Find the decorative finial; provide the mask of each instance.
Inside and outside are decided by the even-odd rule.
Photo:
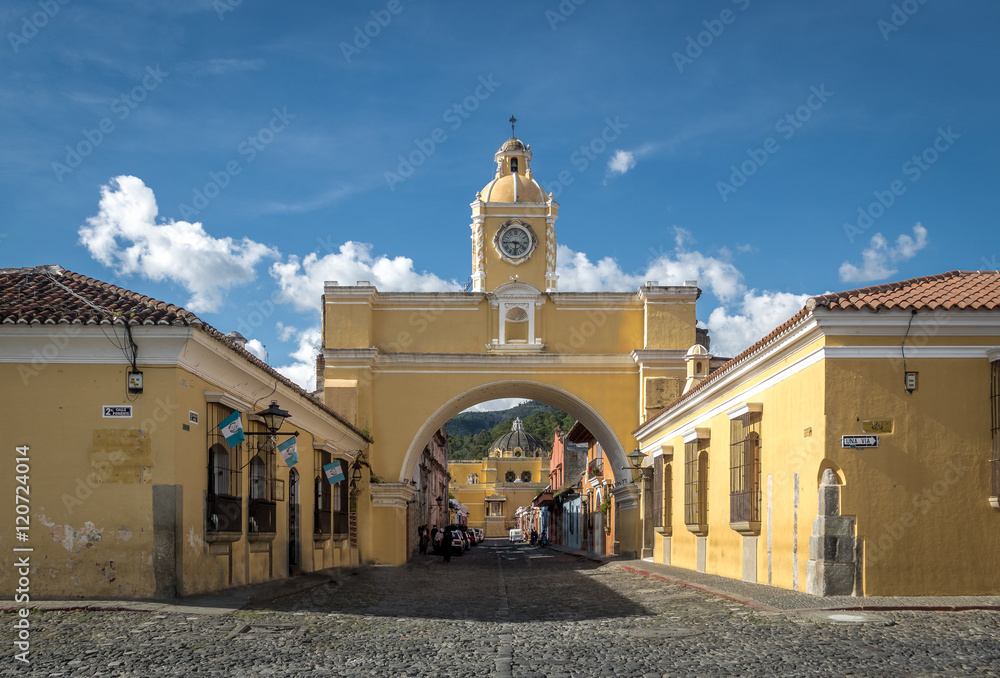
[[[516,116],[515,118],[513,114],[507,121],[511,123],[512,133],[512,137],[514,137],[515,136],[514,132],[514,128],[515,124],[517,121]]]

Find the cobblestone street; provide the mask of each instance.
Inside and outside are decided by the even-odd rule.
[[[31,613],[31,664],[15,662],[12,650],[14,614],[5,611],[0,637],[6,650],[0,674],[7,676],[548,676],[843,675],[888,676],[996,675],[1000,670],[1000,612],[977,610],[961,612],[889,611],[835,614],[804,611],[769,611],[623,569],[620,563],[601,564],[555,551],[492,540],[447,563],[431,555],[402,568],[376,567],[341,574],[339,580],[226,614],[203,614],[204,608],[171,607],[171,611],[101,611],[37,610]]]

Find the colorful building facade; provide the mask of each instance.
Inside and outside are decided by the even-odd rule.
[[[646,457],[650,491],[642,494],[652,526],[651,547],[655,561],[704,572],[818,594],[895,595],[950,595],[997,594],[1000,585],[995,565],[1000,554],[1000,432],[1000,272],[954,272],[811,298],[799,313],[739,356],[699,379],[694,366],[709,357],[707,350],[690,352],[688,391],[634,432]]]
[[[3,436],[19,472],[3,474],[0,487],[10,498],[21,492],[30,502],[20,520],[5,523],[0,540],[6,548],[30,548],[31,596],[141,598],[192,594],[286,577],[291,573],[359,563],[366,557],[357,544],[358,527],[370,518],[366,470],[355,465],[372,439],[244,349],[239,336],[226,337],[188,311],[54,266],[0,270],[0,410],[6,413]],[[0,590],[11,595],[19,578],[9,557],[0,564]],[[338,461],[344,478],[331,486],[322,467]],[[278,409],[288,416],[273,436],[267,418]],[[243,429],[242,437],[227,434],[223,422]],[[284,457],[291,450],[293,440],[297,460],[291,467]],[[352,490],[350,478],[362,476]]]

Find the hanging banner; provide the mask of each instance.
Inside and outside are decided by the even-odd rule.
[[[346,479],[341,466],[340,461],[335,461],[331,463],[323,466],[323,470],[328,480],[331,485]]]
[[[277,448],[282,457],[285,461],[288,467],[292,467],[298,462],[297,451],[296,438],[292,437],[283,443],[279,444]]]
[[[224,436],[228,445],[231,447],[239,444],[245,440],[241,417],[239,411],[235,411],[221,422],[218,427]]]

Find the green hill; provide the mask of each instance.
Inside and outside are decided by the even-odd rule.
[[[566,432],[576,420],[564,412],[546,404],[530,401],[506,410],[471,412],[463,412],[447,422],[449,460],[479,459],[487,455],[488,447],[495,439],[511,430],[514,418],[521,418],[526,431],[538,437],[546,450],[550,452],[555,427],[559,426]]]

